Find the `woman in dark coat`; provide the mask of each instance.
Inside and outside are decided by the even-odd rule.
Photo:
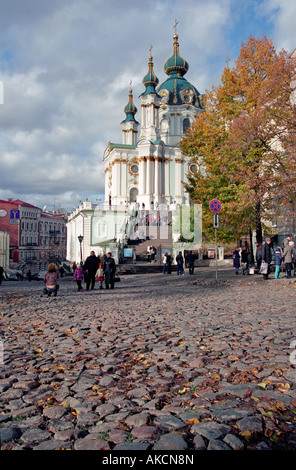
[[[239,255],[240,249],[238,248],[234,251],[233,256],[233,265],[235,268],[235,272],[238,276],[238,273],[240,265],[240,253]]]
[[[270,238],[267,238],[265,243],[262,248],[262,263],[266,263],[268,264],[267,273],[262,275],[265,280],[269,279],[268,278],[268,276],[270,272],[270,264],[272,260],[271,240]]]
[[[104,270],[106,290],[107,289],[109,289],[109,283],[111,287],[111,289],[114,289],[114,282],[116,267],[115,262],[111,255],[112,255],[111,252],[108,252],[106,257],[104,261],[103,272]]]

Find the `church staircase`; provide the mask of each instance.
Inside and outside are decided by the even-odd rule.
[[[166,221],[161,221],[157,225],[157,216],[160,215],[158,211],[145,211],[145,221],[147,216],[148,220],[146,225],[136,225],[132,231],[136,235],[130,238],[128,244],[127,248],[135,248],[136,256],[136,262],[130,258],[126,258],[122,264],[120,264],[120,272],[161,272],[163,265],[163,254],[164,250],[172,250],[172,231],[171,212],[168,212],[168,217]],[[154,262],[148,262],[148,255],[147,250],[149,246],[153,246],[157,249],[155,260]],[[149,218],[152,214],[152,219],[149,223]],[[153,215],[156,216],[153,221]],[[140,234],[140,238],[136,237]]]

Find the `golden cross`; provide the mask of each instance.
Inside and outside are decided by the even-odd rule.
[[[229,61],[231,60],[228,56],[226,61],[227,65],[227,69],[229,65]]]
[[[174,29],[175,27],[175,34],[177,34],[177,28],[178,22],[179,21],[175,20]]]
[[[153,46],[151,44],[150,46],[150,50],[149,48],[150,53],[150,57],[152,54],[152,50]]]

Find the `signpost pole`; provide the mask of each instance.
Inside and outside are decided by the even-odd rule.
[[[217,282],[218,274],[218,267],[217,252],[217,228],[215,228],[215,249],[216,265],[216,280]]]
[[[219,216],[218,214],[221,210],[222,206],[220,201],[216,199],[215,199],[211,201],[210,202],[210,209],[213,213],[213,226],[215,230],[215,248],[216,268],[216,282],[218,278],[218,267],[217,238],[217,228],[219,228]]]

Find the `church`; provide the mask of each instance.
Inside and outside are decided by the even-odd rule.
[[[133,215],[139,211],[171,211],[182,206],[190,207],[189,195],[185,190],[184,185],[189,175],[197,170],[197,164],[192,162],[190,158],[183,155],[179,147],[179,141],[203,109],[201,94],[185,77],[190,66],[181,55],[179,49],[179,38],[175,29],[172,54],[163,65],[167,78],[161,85],[154,69],[151,46],[147,73],[143,78],[143,91],[139,98],[141,103],[140,118],[141,125],[137,120],[137,109],[134,103],[132,83],[129,90],[128,101],[124,109],[125,119],[121,122],[122,132],[122,143],[109,142],[103,156],[105,179],[105,192],[103,205],[97,208],[89,201],[85,201],[69,216],[67,226],[68,234],[67,260],[79,262],[79,258],[87,256],[92,249],[98,253],[106,250],[115,251],[112,242],[122,241],[127,237],[126,226],[131,226]],[[83,237],[83,241],[77,242],[79,236]],[[174,239],[178,241],[178,229]]]

